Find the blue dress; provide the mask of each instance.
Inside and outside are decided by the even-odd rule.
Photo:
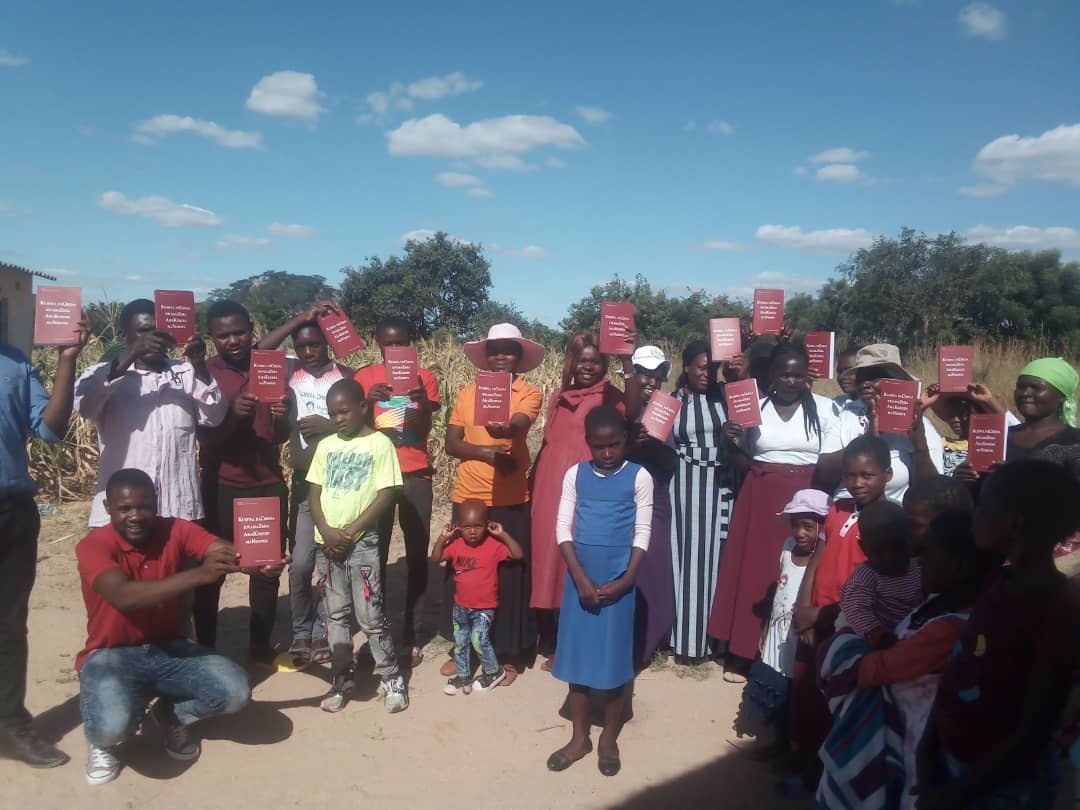
[[[560,680],[597,689],[615,689],[632,680],[634,676],[633,650],[635,611],[635,592],[633,587],[616,602],[593,609],[586,609],[580,601],[576,586],[568,572],[566,576],[559,622],[557,647],[552,674]],[[590,461],[576,465],[576,502],[573,527],[574,551],[584,571],[598,587],[622,575],[628,567],[632,547],[636,514],[635,485],[640,466],[629,462],[612,475],[600,475],[593,470]]]

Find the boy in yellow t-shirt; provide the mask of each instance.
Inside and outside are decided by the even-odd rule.
[[[393,442],[367,424],[368,407],[363,387],[353,379],[343,379],[334,384],[327,393],[326,405],[336,433],[320,440],[308,472],[310,510],[315,524],[316,566],[325,588],[333,683],[320,705],[325,712],[337,712],[344,708],[354,688],[353,647],[350,617],[354,611],[361,630],[367,635],[388,713],[397,713],[408,707],[407,691],[398,666],[390,625],[385,613],[381,579],[377,529],[380,516],[393,501],[403,482]]]

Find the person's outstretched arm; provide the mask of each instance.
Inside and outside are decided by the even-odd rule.
[[[324,300],[311,306],[288,321],[272,330],[259,341],[257,348],[263,350],[275,350],[302,324],[312,321],[317,321],[320,316],[338,312],[338,307],[330,301]]]

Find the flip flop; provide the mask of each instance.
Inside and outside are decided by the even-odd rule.
[[[567,769],[580,759],[570,759],[564,755],[560,749],[548,757],[547,764],[548,770],[555,772],[560,772]],[[590,741],[586,750],[582,758],[592,752],[593,748],[591,741]]]
[[[411,651],[410,663],[410,667],[414,669],[420,666],[424,659],[424,655],[422,649],[414,646]]]
[[[328,663],[331,659],[331,653],[328,641],[322,640],[313,643],[311,655],[312,662],[317,663]]]
[[[611,777],[617,775],[621,769],[621,761],[619,757],[598,758],[598,770],[602,775]]]

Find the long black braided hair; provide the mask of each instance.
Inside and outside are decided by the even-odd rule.
[[[763,405],[773,400],[775,393],[773,382],[778,367],[785,362],[792,359],[796,359],[802,362],[805,366],[809,366],[809,359],[805,351],[800,347],[789,342],[779,342],[773,349],[769,357],[769,372],[768,391]],[[802,408],[806,436],[809,441],[812,434],[817,434],[819,449],[822,441],[821,432],[821,425],[816,402],[808,381],[807,385],[799,392],[799,398]]]

